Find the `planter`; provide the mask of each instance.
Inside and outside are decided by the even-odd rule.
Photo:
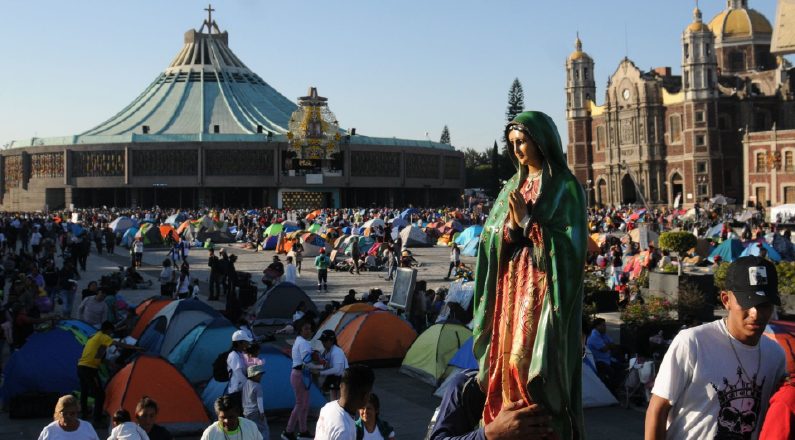
[[[664,353],[664,347],[656,347],[648,341],[650,337],[655,335],[662,330],[664,339],[668,340],[674,337],[681,327],[679,323],[675,321],[662,321],[654,323],[649,322],[641,325],[625,324],[620,324],[620,344],[624,349],[626,353],[639,353],[650,357],[653,352],[661,349]]]
[[[650,271],[648,275],[649,277],[649,286],[648,291],[649,295],[661,297],[673,301],[677,298],[679,287],[679,276],[675,273],[666,273],[654,271]]]
[[[651,296],[661,297],[678,303],[680,287],[686,284],[692,284],[698,287],[699,291],[704,295],[705,306],[700,310],[695,311],[679,309],[679,316],[683,317],[686,315],[697,319],[703,322],[708,322],[714,319],[714,308],[716,304],[717,290],[714,284],[714,278],[712,274],[698,274],[686,273],[681,275],[652,271],[649,274],[649,285],[648,294]]]

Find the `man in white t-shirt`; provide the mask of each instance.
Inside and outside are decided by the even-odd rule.
[[[321,409],[315,431],[315,440],[356,440],[356,431],[354,419],[358,414],[358,410],[367,404],[374,382],[374,374],[369,367],[361,365],[352,365],[344,371],[340,384],[340,398],[328,403]]]
[[[666,439],[756,439],[761,428],[770,398],[786,374],[784,352],[778,344],[762,335],[772,314],[774,305],[780,305],[776,268],[768,261],[755,256],[738,258],[727,270],[726,289],[719,294],[724,307],[728,312],[727,318],[682,331],[675,338],[664,358],[652,391],[653,395],[646,414],[645,435],[646,440]]]

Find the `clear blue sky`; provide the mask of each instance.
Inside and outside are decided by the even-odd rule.
[[[502,132],[509,86],[516,76],[523,83],[526,108],[547,111],[559,126],[565,145],[565,59],[572,50],[578,29],[586,50],[595,60],[599,103],[603,102],[606,81],[626,53],[643,70],[658,66],[671,66],[680,73],[680,34],[692,19],[693,1],[609,0],[508,1],[490,0],[383,0],[290,1],[216,0],[214,18],[229,33],[230,47],[249,67],[293,102],[311,86],[317,86],[344,128],[356,127],[359,134],[424,139],[426,131],[437,142],[444,124],[450,127],[452,142],[458,148],[487,149]],[[14,139],[77,134],[104,121],[127,105],[166,67],[181,48],[184,31],[201,26],[207,1],[169,0],[112,1],[86,0],[71,2],[60,0],[22,1],[1,0],[3,24],[0,28],[0,51],[4,60],[0,73],[0,145]],[[700,0],[706,22],[724,8],[725,0]],[[749,4],[774,22],[775,0],[749,0]]]

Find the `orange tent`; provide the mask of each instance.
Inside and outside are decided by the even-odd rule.
[[[210,422],[201,400],[186,378],[172,365],[165,359],[150,355],[141,355],[114,375],[107,385],[104,408],[110,415],[122,407],[134,415],[136,405],[142,396],[149,396],[158,403],[158,423],[170,429],[173,435],[175,430],[185,432],[201,432]]]
[[[600,251],[600,247],[594,239],[592,234],[591,236],[588,236],[587,241],[587,251],[590,252],[598,252]]]
[[[179,242],[180,238],[178,234],[173,226],[169,224],[161,224],[159,228],[161,236],[164,240],[169,237],[175,242]]]
[[[136,315],[138,316],[138,320],[130,335],[134,338],[138,339],[141,335],[151,320],[158,312],[173,300],[166,298],[152,298],[141,303],[136,309]]]
[[[311,221],[312,220],[313,220],[322,213],[322,212],[323,211],[318,209],[313,211],[306,216],[306,219]]]
[[[181,235],[186,229],[190,228],[191,224],[191,220],[185,220],[185,221],[181,223],[177,229],[175,230],[178,232],[176,233]]]
[[[354,363],[358,362],[377,363],[401,362],[417,335],[416,331],[412,328],[410,324],[390,312],[382,311],[374,311],[355,318],[338,333],[338,345],[343,349],[349,362]]]

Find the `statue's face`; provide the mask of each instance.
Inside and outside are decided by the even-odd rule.
[[[518,130],[510,130],[508,137],[509,146],[513,148],[513,152],[521,166],[532,166],[536,168],[540,167],[542,160],[542,154],[536,145],[529,136],[525,132]]]

